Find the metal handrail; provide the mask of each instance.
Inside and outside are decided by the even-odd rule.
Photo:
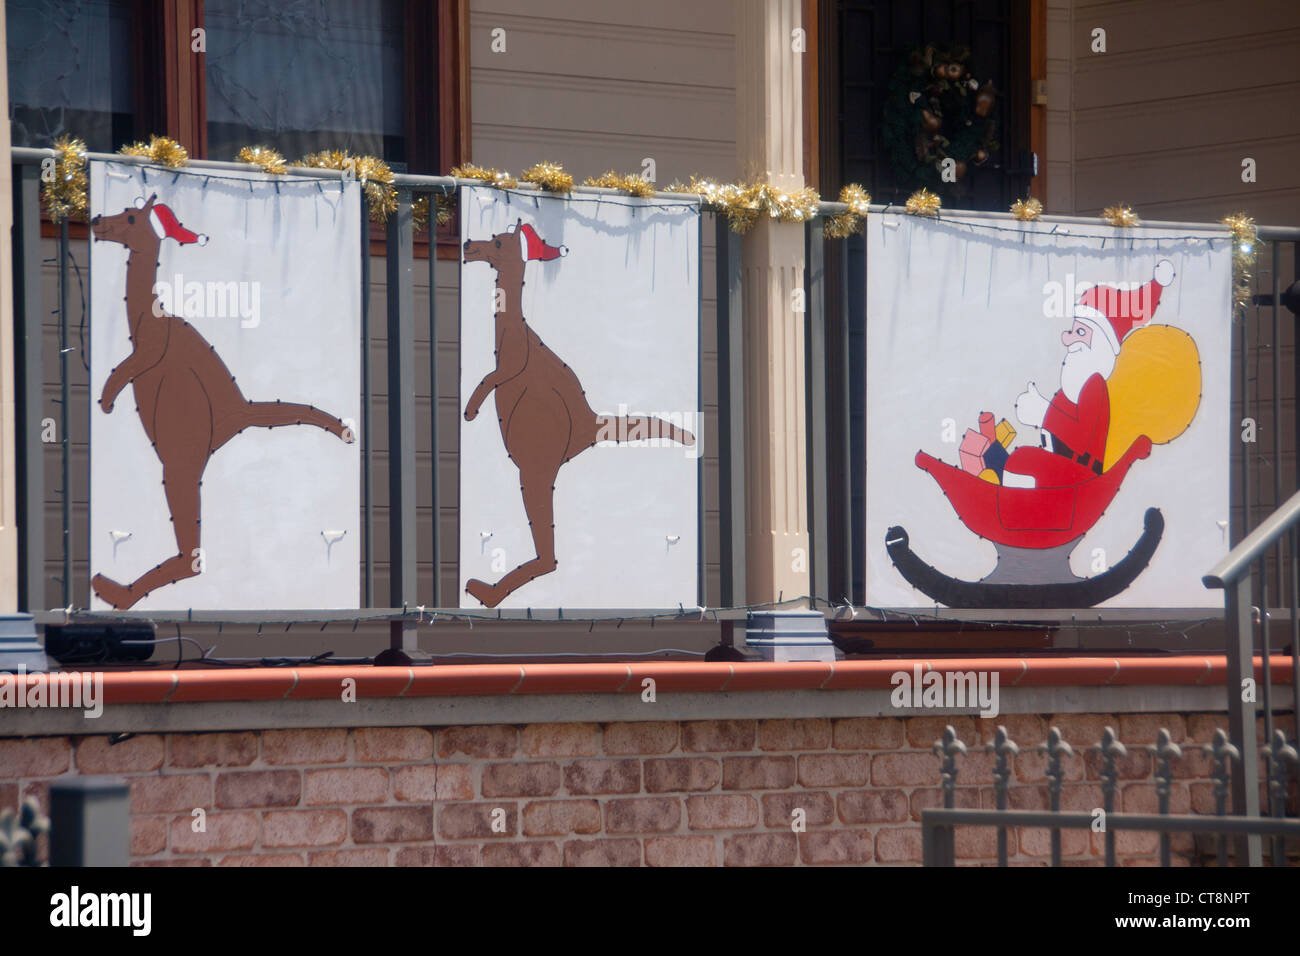
[[[1300,522],[1300,492],[1297,492],[1275,511],[1234,548],[1208,573],[1201,578],[1206,588],[1225,588],[1237,582],[1250,572],[1251,565],[1277,543],[1282,536]]]
[[[484,185],[480,180],[395,172],[392,184],[402,187],[452,189],[460,185]],[[1218,223],[1199,223],[1153,220],[1144,220],[1139,227],[1192,229],[1200,231],[1227,233],[1227,228]],[[12,161],[18,163],[37,163],[48,158],[57,158],[58,151],[52,148],[11,147]],[[257,171],[259,166],[237,162],[190,159],[185,168],[236,171]],[[1259,237],[1267,240],[1300,241],[1300,227],[1266,226],[1257,226]],[[941,219],[987,218],[1016,221],[1012,213],[971,210],[950,210],[944,209]],[[145,165],[155,164],[149,157],[87,151],[85,159]],[[294,175],[323,179],[340,179],[344,171],[312,167],[290,166],[289,170]],[[1098,226],[1101,220],[1091,217],[1043,214],[1037,222]],[[602,187],[575,185],[571,191],[578,194],[607,195],[627,195],[620,190]],[[823,215],[840,215],[850,210],[847,203],[833,201],[821,201],[817,210]],[[867,209],[873,213],[900,212],[902,207],[892,204],[871,203]],[[657,198],[680,198],[697,194],[661,191],[652,194]],[[514,189],[522,191],[542,191],[536,184],[520,182]]]

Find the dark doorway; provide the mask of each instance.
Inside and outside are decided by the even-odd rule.
[[[819,5],[819,185],[828,197],[850,181],[864,185],[875,202],[902,204],[918,185],[898,173],[890,157],[881,126],[891,80],[912,49],[930,44],[967,46],[971,73],[992,81],[998,92],[994,117],[998,148],[983,166],[969,166],[961,189],[943,197],[946,208],[1006,211],[1014,199],[1027,197],[1038,161],[1030,151],[1030,0],[823,0]],[[847,512],[839,494],[828,503],[831,594],[821,596],[864,604],[865,534],[865,389],[865,286],[864,237],[832,242],[827,249],[827,334],[830,341],[848,341],[849,421],[842,420],[844,367],[834,362],[827,371],[828,434],[843,437],[827,465],[833,488],[847,476],[851,489]]]
[[[890,158],[882,127],[892,79],[910,51],[931,44],[942,46],[961,45],[970,51],[969,69],[978,79],[991,81],[998,94],[992,116],[998,147],[983,165],[970,165],[952,197],[945,195],[945,203],[968,209],[1005,210],[1011,202],[1026,195],[1030,178],[1034,175],[1034,157],[1028,152],[1029,4],[1020,0],[834,0],[835,23],[822,59],[834,74],[838,101],[824,130],[823,155],[836,154],[839,168],[835,183],[861,182],[878,202],[902,203],[918,186],[899,171]]]

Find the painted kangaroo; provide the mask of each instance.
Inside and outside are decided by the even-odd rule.
[[[90,583],[99,597],[117,609],[128,609],[153,590],[199,574],[201,477],[212,454],[245,428],[308,424],[327,430],[350,443],[353,437],[340,420],[308,404],[246,401],[225,363],[197,330],[185,320],[163,313],[153,290],[162,240],[169,237],[181,244],[206,244],[206,238],[184,228],[169,207],[156,202],[156,194],[114,216],[95,216],[91,224],[94,240],[117,242],[128,248],[125,299],[132,353],[108,375],[99,403],[105,413],[111,413],[119,393],[131,384],[141,422],[163,466],[163,485],[179,552],[126,586],[97,573]]]
[[[550,261],[567,254],[567,249],[546,244],[531,226],[518,221],[512,229],[485,240],[467,240],[464,245],[464,263],[485,261],[497,272],[495,325],[496,367],[475,388],[464,411],[467,422],[475,420],[484,401],[494,391],[501,434],[508,454],[519,470],[524,507],[529,521],[536,557],[516,567],[493,586],[474,578],[467,582],[466,591],[487,607],[494,607],[522,585],[556,569],[553,496],[558,468],[598,441],[664,438],[689,446],[695,444],[694,434],[655,417],[598,415],[591,408],[576,374],[540,340],[524,319],[521,300],[525,266],[531,260]]]

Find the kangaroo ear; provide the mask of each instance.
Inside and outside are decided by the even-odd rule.
[[[158,197],[155,191],[150,197],[146,203],[146,207],[152,207],[156,202]]]
[[[522,223],[522,219],[518,217],[515,227],[513,227],[511,231],[515,233],[518,233]]]

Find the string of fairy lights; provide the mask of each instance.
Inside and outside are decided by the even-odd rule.
[[[663,190],[697,196],[703,209],[725,215],[732,230],[743,235],[763,218],[789,223],[809,222],[821,215],[821,195],[812,187],[785,188],[762,182],[724,182],[692,175],[686,183],[674,182]],[[362,185],[371,220],[382,223],[399,207],[393,171],[381,158],[334,149],[317,150],[292,164],[270,146],[252,145],[240,148],[236,160],[273,176],[289,175],[293,166],[337,170],[354,177]],[[86,146],[83,140],[67,136],[55,140],[55,172],[43,186],[43,202],[53,222],[85,217],[89,205]],[[530,166],[517,178],[504,170],[468,163],[452,167],[449,176],[510,191],[523,181],[551,194],[569,195],[576,182],[560,163],[541,161]],[[1222,219],[1233,238],[1233,289],[1235,306],[1241,310],[1248,304],[1254,267],[1260,245],[1255,221],[1243,212]],[[864,231],[871,198],[861,185],[852,183],[842,186],[837,201],[846,206],[845,212],[825,216],[824,236],[843,239]],[[169,137],[154,135],[150,139],[121,147],[120,154],[142,158],[167,169],[182,169],[190,160],[185,148]],[[417,232],[428,228],[431,218],[440,225],[451,220],[451,195],[420,193],[412,201],[412,222]],[[610,171],[584,180],[583,186],[611,189],[642,198],[654,195],[655,185],[644,176]],[[910,215],[938,218],[942,207],[940,196],[923,187],[907,198],[902,210]],[[1103,208],[1099,220],[1118,229],[1132,229],[1142,224],[1139,215],[1128,205],[1118,204]],[[1008,211],[1020,222],[1032,222],[1044,215],[1043,205],[1034,197],[1015,201]],[[222,178],[212,173],[203,173],[210,178]]]

